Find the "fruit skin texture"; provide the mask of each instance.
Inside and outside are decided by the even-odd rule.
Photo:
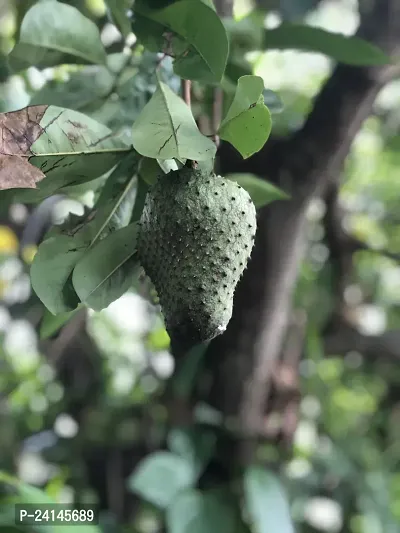
[[[194,344],[210,340],[224,331],[231,317],[234,290],[245,268],[253,247],[256,228],[256,210],[248,193],[235,182],[197,170],[185,167],[160,177],[148,192],[140,222],[137,250],[142,266],[157,290],[167,329],[172,342]]]

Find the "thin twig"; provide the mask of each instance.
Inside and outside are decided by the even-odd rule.
[[[166,57],[170,57],[169,56],[167,53],[162,53],[164,54],[160,55],[156,63],[156,69],[154,70],[158,71],[161,66],[162,63]]]
[[[191,107],[191,81],[189,80],[184,79],[183,81],[182,79],[182,92],[183,98],[186,104],[190,107]]]
[[[377,255],[381,255],[396,262],[400,262],[400,253],[392,252],[383,248],[373,248],[366,243],[354,238],[349,238],[349,248],[352,253],[359,251],[365,251],[377,254]]]

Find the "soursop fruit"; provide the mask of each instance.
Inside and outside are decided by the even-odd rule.
[[[164,316],[167,330],[172,341],[193,344],[209,340],[224,331],[231,317],[234,290],[251,254],[256,230],[256,209],[248,193],[237,183],[206,172],[185,167],[160,177],[148,192],[139,225],[138,245],[137,250],[143,268],[155,286]]]

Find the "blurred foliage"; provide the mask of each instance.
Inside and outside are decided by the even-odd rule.
[[[97,503],[101,506],[100,530],[146,533],[161,531],[161,511],[155,506],[137,500],[134,494],[144,492],[140,482],[130,477],[146,453],[161,449],[170,449],[161,453],[179,456],[179,437],[169,432],[166,408],[162,401],[166,380],[171,376],[175,363],[169,351],[169,339],[156,307],[147,302],[152,290],[141,282],[105,310],[84,316],[80,310],[52,324],[29,286],[29,257],[20,258],[18,244],[29,211],[21,204],[1,205],[0,257],[0,469],[41,489],[52,501]],[[326,207],[322,201],[313,203],[309,216],[308,253],[301,269],[294,305],[308,316],[304,355],[300,363],[302,398],[294,448],[290,454],[278,446],[265,446],[259,453],[275,468],[279,468],[289,495],[290,510],[299,532],[394,533],[400,530],[400,365],[380,358],[367,359],[362,350],[325,358],[323,331],[335,307],[335,276],[323,223]],[[3,1],[0,6],[0,112],[16,110],[31,103],[47,103],[76,109],[129,137],[131,125],[156,88],[153,73],[158,56],[133,45],[133,55],[124,56],[120,35],[108,20],[103,0],[69,1],[99,25],[108,54],[108,66],[58,66],[42,69],[32,67],[17,74],[10,73],[6,56],[14,44],[19,22],[31,2]],[[380,93],[374,112],[357,137],[343,173],[340,199],[345,209],[346,230],[372,248],[400,254],[399,175],[400,159],[400,94],[398,82],[393,82]],[[283,101],[283,111],[273,116],[273,134],[286,135],[302,124],[315,96],[330,71],[330,60],[311,53],[248,51],[239,39],[231,52],[231,72],[259,74]],[[345,293],[355,326],[368,337],[400,329],[400,267],[394,260],[372,251],[359,251],[353,258],[353,273]],[[272,26],[278,19],[305,20],[333,31],[352,33],[358,21],[353,1],[322,2],[306,0],[256,2]],[[82,188],[71,188],[69,198],[56,205],[58,219],[92,205],[96,193],[92,182]],[[163,487],[156,486],[154,499],[171,495],[176,469],[183,468],[183,484],[188,487],[199,474],[195,467],[187,474],[182,457],[168,465]],[[195,354],[183,372],[183,390],[195,373],[202,354]],[[175,91],[180,83],[167,60],[162,63],[163,78]],[[238,18],[251,10],[250,3],[239,1],[234,5]],[[0,498],[11,482],[0,479]],[[206,99],[199,99],[199,112],[210,107]],[[243,30],[246,37],[256,37],[251,28]],[[190,506],[200,495],[191,494]],[[215,507],[209,513],[224,513]]]

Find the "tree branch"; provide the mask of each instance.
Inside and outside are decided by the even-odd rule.
[[[366,251],[380,255],[381,255],[396,262],[400,262],[400,253],[396,253],[386,249],[380,248],[373,248],[366,243],[359,240],[353,237],[348,237],[348,241],[347,244],[350,255],[358,251]]]
[[[239,415],[241,428],[251,437],[259,434],[265,409],[267,387],[279,357],[286,331],[292,296],[302,255],[308,206],[315,195],[321,193],[328,184],[337,180],[354,138],[365,119],[371,112],[374,100],[388,76],[388,67],[372,68],[361,68],[339,65],[317,97],[312,111],[303,127],[287,141],[277,141],[274,151],[267,148],[248,163],[248,169],[277,183],[291,194],[292,200],[283,202],[275,202],[260,212],[255,246],[249,266],[236,292],[233,317],[226,332],[211,343],[207,355],[208,364],[215,378],[210,400],[226,415]],[[379,0],[359,33],[368,33],[371,42],[384,43],[386,52],[391,53],[400,42],[399,3],[395,0]],[[228,150],[221,146],[220,168],[222,172],[233,164],[223,156]],[[251,448],[247,448],[247,460],[251,459]]]
[[[217,12],[219,16],[223,18],[228,17],[232,17],[233,9],[233,0],[214,0],[215,7]]]
[[[381,335],[365,335],[360,332],[352,325],[342,320],[330,326],[324,337],[325,354],[330,355],[344,355],[349,352],[356,351],[364,355],[366,360],[371,361],[380,359],[387,360],[391,362],[400,362],[400,332],[395,330],[386,332]]]

